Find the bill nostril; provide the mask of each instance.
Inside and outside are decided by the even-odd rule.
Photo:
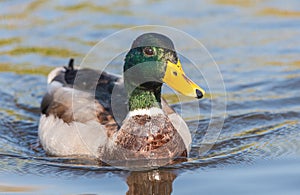
[[[201,99],[203,97],[203,93],[198,89],[196,89],[196,91],[197,99]]]

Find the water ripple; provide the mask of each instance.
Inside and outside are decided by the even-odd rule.
[[[1,1],[0,66],[0,160],[0,172],[29,173],[40,175],[47,174],[71,176],[113,172],[123,172],[113,167],[99,165],[94,161],[79,159],[50,157],[37,145],[37,132],[39,116],[39,105],[42,97],[46,90],[46,76],[53,67],[65,65],[66,58],[75,57],[80,61],[91,46],[110,33],[123,28],[145,23],[170,25],[182,29],[195,36],[206,45],[213,54],[222,72],[227,90],[228,98],[225,122],[219,137],[213,145],[207,146],[202,142],[212,113],[211,103],[221,103],[218,89],[210,91],[205,99],[195,103],[183,98],[180,104],[176,95],[167,96],[177,112],[182,112],[190,127],[193,139],[189,161],[165,167],[161,169],[191,169],[224,166],[243,162],[250,163],[258,159],[275,158],[300,154],[300,136],[299,132],[300,104],[299,87],[300,83],[299,70],[299,10],[296,9],[298,1],[291,1],[291,5],[283,4],[288,9],[283,9],[282,2],[276,1],[278,6],[271,6],[269,1],[257,1],[217,0],[205,2],[207,6],[189,6],[188,12],[184,9],[188,4],[182,2],[172,3],[171,10],[168,1],[160,2],[148,1],[143,3],[135,1],[106,1],[102,4],[95,1],[83,2],[65,2],[33,0],[29,2],[13,1]],[[202,147],[212,147],[207,153],[201,153]],[[192,72],[186,66],[187,75]],[[162,15],[161,8],[168,15]]]

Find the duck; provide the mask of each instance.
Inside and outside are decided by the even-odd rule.
[[[61,157],[70,156],[77,158],[93,158],[110,165],[123,166],[137,166],[139,161],[145,166],[159,166],[166,164],[175,159],[188,157],[192,141],[190,132],[186,123],[161,96],[162,85],[165,84],[183,95],[199,99],[203,97],[205,93],[204,89],[199,86],[186,76],[184,72],[173,42],[168,36],[158,33],[151,32],[142,34],[135,39],[124,59],[123,70],[123,75],[118,75],[99,70],[74,66],[74,60],[70,59],[68,66],[58,67],[49,73],[47,81],[47,91],[43,97],[41,104],[41,113],[38,130],[38,136],[42,147],[48,155]]]

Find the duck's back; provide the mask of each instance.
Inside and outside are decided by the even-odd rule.
[[[72,117],[72,113],[68,113],[66,108],[70,108],[73,106],[80,108],[85,106],[89,102],[97,101],[102,108],[100,111],[102,114],[103,110],[112,115],[112,95],[113,89],[115,97],[113,98],[114,102],[113,103],[119,106],[118,109],[119,118],[124,119],[127,113],[126,96],[124,89],[124,85],[121,78],[122,77],[91,69],[74,69],[72,59],[68,67],[62,67],[54,69],[48,76],[48,91],[42,101],[41,108],[41,112],[46,115],[51,114],[58,117],[67,122],[73,121],[71,119],[77,120]],[[83,120],[83,119],[78,118],[78,120]]]
[[[89,69],[75,69],[71,59],[69,66],[54,69],[48,76],[48,90],[41,103],[41,110],[42,114],[39,126],[39,138],[42,145],[46,152],[52,155],[59,156],[82,155],[93,156],[97,156],[97,151],[99,146],[106,143],[109,137],[118,130],[119,126],[112,114],[111,99],[112,89],[118,89],[118,99],[113,101],[118,101],[119,109],[118,118],[121,122],[126,115],[126,100],[124,94],[124,89],[121,78],[107,73]]]

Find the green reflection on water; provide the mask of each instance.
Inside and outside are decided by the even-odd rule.
[[[213,1],[217,4],[224,5],[233,5],[237,6],[246,7],[254,6],[258,1],[258,0],[255,1],[251,0],[242,0],[244,1],[238,0],[217,0]]]
[[[129,11],[125,9],[121,10],[117,10],[113,8],[115,8],[113,5],[107,6],[96,5],[92,3],[84,2],[83,3],[79,3],[74,5],[64,6],[57,6],[56,9],[60,11],[69,11],[73,12],[76,11],[88,10],[94,12],[99,12],[109,14],[116,14],[125,16],[126,15],[131,15],[133,14]]]
[[[53,67],[46,66],[32,67],[28,66],[30,65],[20,64],[16,65],[6,64],[1,64],[0,62],[0,72],[13,72],[19,74],[32,74],[43,75],[47,76],[49,73],[53,68]]]
[[[288,17],[300,17],[300,11],[296,11],[288,10],[273,8],[264,8],[266,9],[262,9],[259,13],[258,11],[258,14],[264,16],[264,15],[269,16],[267,15],[271,16]]]
[[[42,47],[19,47],[9,51],[3,52],[0,53],[0,54],[17,55],[21,55],[33,53],[35,54],[39,54],[44,56],[63,57],[68,57],[72,56],[74,57],[79,56],[79,54],[75,52],[71,51],[67,49],[60,48]]]
[[[9,45],[14,43],[18,43],[21,42],[21,39],[17,37],[12,37],[14,38],[0,39],[0,46]]]

